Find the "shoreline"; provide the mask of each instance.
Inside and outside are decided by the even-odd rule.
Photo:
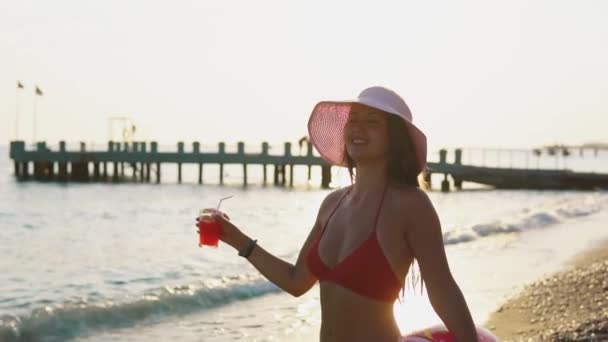
[[[517,294],[507,300],[491,315],[484,325],[503,341],[608,341],[608,240],[603,240],[590,249],[579,254],[570,260],[562,270],[527,285]]]

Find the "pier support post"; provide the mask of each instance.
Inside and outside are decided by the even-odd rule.
[[[18,161],[19,155],[25,152],[25,143],[22,141],[11,141],[10,144],[9,158],[12,158],[14,161],[14,167],[15,175],[18,180],[23,177],[23,173],[22,162]]]
[[[184,152],[184,143],[182,142],[178,142],[178,150],[179,158],[181,161],[181,156]],[[178,183],[181,183],[182,181],[182,163],[180,162],[178,162]]]
[[[138,164],[137,162],[131,162],[130,164],[132,168],[132,178],[133,182],[137,182]],[[137,154],[138,150],[138,142],[132,142],[132,152],[135,154]]]
[[[291,143],[287,141],[284,145],[284,156],[287,158],[291,157],[292,155],[291,151],[292,147]],[[286,169],[287,165],[283,164],[281,168],[282,177],[281,181],[281,185],[285,186],[286,182],[286,174],[287,170]],[[291,177],[290,180],[290,186],[292,185],[291,181]],[[292,173],[291,172],[290,170],[290,176]]]
[[[160,162],[156,162],[156,183],[159,184],[161,180],[161,166]],[[158,151],[158,144],[156,141],[152,141],[150,145],[150,149],[152,154],[155,155]],[[148,163],[148,182],[150,179],[150,166]]]
[[[119,163],[117,162],[113,162],[114,168],[113,167],[112,181],[114,182],[118,182],[119,178]],[[121,162],[120,164],[122,164]]]
[[[248,185],[247,178],[247,165],[245,162],[243,165],[243,183],[244,181],[243,185],[246,186]]]
[[[307,180],[309,181],[311,180],[312,170],[312,166],[310,165],[308,165],[308,171]]]
[[[309,140],[307,143],[307,151],[306,155],[309,157],[312,157],[313,155],[312,143]]]
[[[146,163],[145,166],[146,164],[146,182],[150,182],[151,176],[150,178],[150,173],[151,167],[150,163]]]
[[[140,167],[140,182],[144,182],[145,180],[145,163],[141,162],[139,163]]]
[[[99,162],[94,162],[93,165],[93,177],[95,181],[98,181],[100,177],[100,166]]]
[[[444,174],[444,179],[441,184],[441,191],[444,192],[449,192],[450,190],[450,185],[448,179],[448,173]]]
[[[267,164],[263,164],[263,185],[266,186],[267,184]]]
[[[83,181],[88,182],[90,179],[89,169],[89,165],[88,162],[82,162],[80,164],[82,175]]]
[[[34,161],[33,164],[33,171],[34,179],[39,180],[43,179],[42,178],[42,163],[37,161]]]
[[[43,161],[34,161],[33,163],[33,167],[34,179],[41,180],[46,177],[45,176],[45,162]],[[46,143],[44,142],[38,142],[36,145],[36,152],[38,152],[42,153],[46,152]]]
[[[223,162],[220,162],[219,167],[220,165],[219,177],[220,185],[223,185],[224,183],[224,166]],[[219,151],[218,152],[222,161],[224,159],[225,149],[225,144],[224,142],[220,142],[218,147]]]
[[[295,165],[291,164],[289,166],[290,170],[289,181],[289,186],[292,187],[293,187],[293,184],[294,166]]]
[[[245,153],[244,146],[244,142],[238,142],[237,145],[237,154],[241,156],[243,156]],[[247,186],[247,165],[245,162],[243,165],[243,178],[244,186]]]
[[[329,188],[329,184],[331,183],[331,166],[329,165],[322,165],[322,174],[321,187],[325,189]]]
[[[55,173],[54,169],[55,163],[53,162],[48,162],[47,169],[47,176],[49,180],[51,180],[55,178]]]
[[[58,165],[58,179],[63,182],[67,181],[68,179],[68,166],[67,162],[59,162]]]
[[[109,176],[107,161],[104,161],[103,164],[103,180],[106,181],[108,180],[108,174]],[[114,142],[111,140],[109,140],[107,144],[107,152],[109,152],[109,155],[113,155],[114,149]]]
[[[279,166],[278,164],[274,164],[273,175],[273,185],[278,185]]]
[[[263,156],[267,156],[268,154],[269,146],[268,142],[263,142],[262,144],[262,148],[261,155]],[[266,186],[267,184],[267,164],[265,163],[263,163],[263,185]]]
[[[71,174],[70,179],[71,179],[76,181],[85,182],[89,180],[89,176],[88,163],[86,162],[72,162],[71,165]]]
[[[143,182],[145,181],[145,163],[140,161],[140,181]],[[141,152],[141,155],[145,156],[146,155],[147,145],[146,147],[146,142],[140,142],[139,145],[140,145],[137,151]]]
[[[462,188],[462,181],[463,183],[462,179],[456,178],[454,178],[454,187],[459,190],[463,189]]]
[[[222,163],[220,163],[219,168],[220,166],[219,175],[219,179],[220,185],[223,185],[224,183],[224,164]]]
[[[158,185],[161,181],[161,164],[162,163],[158,162],[156,164],[156,182]]]
[[[23,162],[23,177],[24,179],[28,179],[29,177],[29,162],[25,161],[27,162]]]
[[[281,186],[285,186],[286,182],[286,164],[281,164]]]
[[[29,163],[27,162],[21,162],[20,165],[20,169],[21,179],[24,180],[28,179],[29,177]]]
[[[130,164],[132,168],[132,180],[135,182],[137,179],[137,163],[135,162],[130,163]]]
[[[124,178],[125,174],[125,171],[124,162],[120,162],[120,175],[121,179]],[[129,152],[129,144],[128,142],[124,142],[122,145],[122,151],[126,153],[125,154]],[[119,144],[118,142],[119,146],[118,150],[120,151],[120,142]]]
[[[200,162],[198,164],[198,184],[202,184],[202,180],[203,173],[202,175],[203,169],[203,164],[204,163]],[[197,154],[197,158],[201,158],[198,156],[200,153],[200,142],[196,141],[198,142],[193,142],[192,147],[193,145],[193,152],[196,156]]]

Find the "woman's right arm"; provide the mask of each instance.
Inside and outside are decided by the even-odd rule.
[[[270,281],[285,291],[296,297],[306,293],[315,283],[317,279],[309,270],[306,261],[306,256],[317,235],[321,229],[321,222],[320,217],[327,202],[331,201],[336,192],[332,192],[324,200],[318,212],[314,225],[300,251],[295,265],[285,261],[273,255],[257,244],[247,259],[260,273]],[[238,251],[243,250],[251,242],[250,238],[230,222],[229,218],[225,215],[217,214],[214,218],[222,223],[222,241],[230,245]]]

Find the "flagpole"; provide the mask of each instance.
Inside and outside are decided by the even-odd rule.
[[[36,144],[36,112],[37,96],[39,95],[35,95],[34,99],[33,108],[33,142],[35,146]]]

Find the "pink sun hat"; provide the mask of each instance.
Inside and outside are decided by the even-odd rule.
[[[310,140],[325,161],[338,166],[347,166],[344,156],[345,143],[343,137],[343,131],[348,119],[353,104],[361,104],[378,109],[384,112],[396,115],[403,119],[408,131],[416,158],[417,174],[421,172],[426,168],[427,148],[427,142],[425,134],[413,124],[411,111],[403,99],[395,92],[387,88],[379,86],[375,86],[363,90],[355,100],[339,101],[321,101],[313,109],[308,122],[308,129]]]

